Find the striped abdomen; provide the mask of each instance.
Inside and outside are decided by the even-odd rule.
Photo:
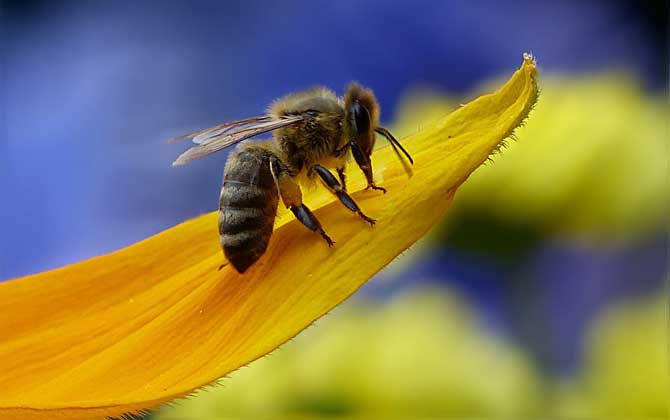
[[[228,156],[220,198],[219,215],[219,230],[222,248],[228,261],[241,273],[259,259],[265,251],[272,233],[278,202],[278,192],[270,170],[269,160],[270,152],[258,146],[242,144]]]

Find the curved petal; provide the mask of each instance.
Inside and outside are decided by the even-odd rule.
[[[0,418],[9,419],[95,418],[139,411],[185,395],[270,352],[288,340],[356,291],[361,285],[422,236],[443,217],[458,186],[498,148],[527,115],[536,100],[535,64],[531,56],[525,56],[522,66],[498,92],[479,98],[433,125],[402,141],[415,159],[414,176],[409,180],[390,147],[377,151],[373,158],[377,183],[389,189],[387,194],[361,190],[366,182],[353,170],[348,184],[360,206],[379,221],[372,229],[321,190],[305,197],[337,245],[329,250],[319,237],[298,224],[289,213],[281,212],[267,253],[242,276],[228,266],[217,270],[223,259],[218,240],[215,212],[179,225],[122,250],[65,267],[0,284]]]

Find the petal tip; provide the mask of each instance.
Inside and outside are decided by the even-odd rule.
[[[527,64],[534,66],[536,65],[536,62],[535,57],[532,52],[524,52],[523,55],[524,63]]]

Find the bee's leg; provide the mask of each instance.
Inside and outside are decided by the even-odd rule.
[[[386,194],[387,190],[385,188],[377,186],[373,181],[372,166],[371,162],[370,157],[365,154],[357,143],[353,142],[350,142],[350,146],[353,157],[357,164],[364,174],[368,183],[367,189],[371,188],[374,190],[379,190]]]
[[[270,158],[270,165],[271,171],[284,205],[291,210],[297,219],[305,226],[311,230],[319,233],[331,248],[335,242],[326,234],[317,218],[308,207],[303,204],[302,199],[302,194],[299,186],[290,176],[289,172],[280,162],[277,158]]]
[[[372,225],[374,225],[376,221],[363,213],[352,197],[347,194],[335,177],[329,170],[322,166],[317,164],[310,168],[317,173],[329,190],[335,194],[345,207],[356,213],[364,220]]]
[[[343,167],[339,167],[341,168],[337,168],[337,171],[340,182],[342,186],[342,190],[345,191],[346,191],[346,183],[345,168]]]

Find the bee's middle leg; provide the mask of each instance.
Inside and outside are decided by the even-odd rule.
[[[307,206],[303,204],[301,190],[299,186],[290,176],[288,170],[275,158],[270,159],[271,172],[276,184],[283,202],[287,208],[289,208],[300,222],[309,229],[320,234],[330,247],[334,246],[334,241],[329,237],[323,229],[319,221]]]
[[[361,218],[372,225],[376,224],[376,220],[365,215],[350,195],[346,192],[341,184],[327,168],[317,164],[311,167],[311,170],[315,171],[330,191],[334,193],[343,205],[353,212],[357,213]]]
[[[345,168],[343,167],[338,167],[337,170],[338,175],[342,188],[342,190],[346,192],[347,188],[346,187],[346,181]]]

